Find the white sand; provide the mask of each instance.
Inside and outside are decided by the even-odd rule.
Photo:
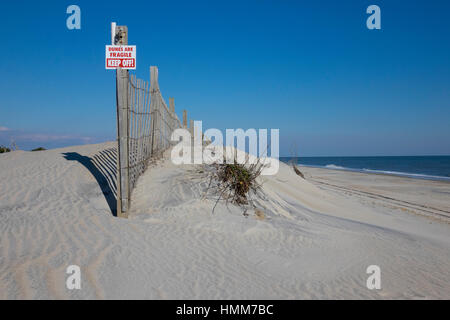
[[[264,178],[265,200],[257,202],[266,217],[260,220],[252,211],[246,218],[239,208],[219,204],[212,215],[213,199],[201,199],[207,184],[193,166],[176,167],[167,159],[148,170],[141,178],[133,195],[130,219],[113,218],[108,201],[115,189],[113,173],[115,169],[114,142],[37,152],[14,152],[0,155],[0,299],[39,298],[78,299],[103,298],[210,299],[307,298],[336,299],[349,298],[450,298],[450,224],[444,213],[449,210],[450,184],[384,176],[305,168],[307,181],[296,176],[290,167],[282,164],[278,175]],[[82,274],[82,290],[66,290],[66,267],[72,264],[80,265]],[[381,266],[382,290],[367,290],[365,269],[372,264]]]

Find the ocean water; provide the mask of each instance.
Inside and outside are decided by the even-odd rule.
[[[450,156],[380,156],[376,157],[299,157],[297,162],[301,165],[324,168],[362,172],[379,173],[402,176],[421,179],[439,180],[450,181]],[[280,161],[289,162],[293,157],[280,157]]]

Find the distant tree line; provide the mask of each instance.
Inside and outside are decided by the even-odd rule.
[[[0,153],[4,153],[12,151],[10,149],[4,146],[0,146]]]
[[[0,148],[0,153],[4,153],[12,151],[11,150],[11,149],[5,146],[1,145]],[[37,148],[30,150],[32,151],[42,151],[47,150],[43,147],[39,147]]]

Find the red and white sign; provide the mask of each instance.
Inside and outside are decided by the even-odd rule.
[[[106,52],[105,65],[106,69],[115,69],[119,68],[126,69],[136,69],[136,46],[120,45],[106,45]]]

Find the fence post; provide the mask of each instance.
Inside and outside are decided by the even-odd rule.
[[[175,113],[174,98],[169,98],[170,111],[173,113]]]
[[[129,152],[128,148],[129,144],[128,138],[129,134],[128,95],[128,91],[129,75],[128,70],[118,68],[116,71],[116,94],[117,116],[118,148],[118,152],[117,156],[118,160],[117,173],[117,217],[128,217],[129,196],[130,194],[129,185]],[[111,31],[115,33],[112,37],[114,40],[113,45],[128,45],[128,31],[126,26],[117,26],[113,22]]]
[[[175,129],[175,116],[176,118],[175,111],[174,99],[172,96],[170,99],[169,97],[170,115],[170,133],[169,133],[170,135],[169,140],[172,134]]]
[[[190,122],[190,126],[189,128],[192,138],[194,137],[194,120],[191,119]]]
[[[161,137],[160,138],[161,133],[160,118],[161,114],[160,113],[160,102],[157,96],[158,96],[159,87],[158,80],[158,68],[155,66],[150,66],[150,81],[151,103],[152,126],[151,130],[152,134],[152,146],[151,144],[152,155],[159,150],[160,145],[159,145]]]
[[[185,110],[183,110],[183,128],[186,129],[187,129],[187,111]]]

